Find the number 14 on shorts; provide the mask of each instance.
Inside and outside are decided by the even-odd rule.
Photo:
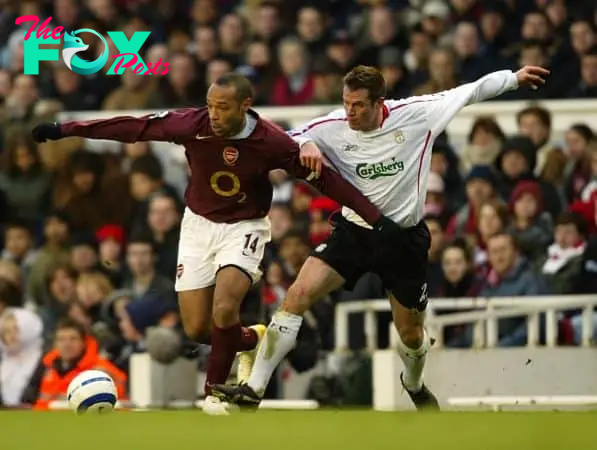
[[[259,234],[246,233],[242,253],[245,256],[253,256],[256,252],[258,247],[259,239]]]

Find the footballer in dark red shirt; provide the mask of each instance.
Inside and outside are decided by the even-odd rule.
[[[251,109],[252,91],[249,80],[238,74],[226,74],[209,87],[206,107],[182,109],[154,114],[138,118],[126,116],[95,120],[40,124],[31,131],[37,142],[72,136],[128,142],[145,141],[169,141],[184,146],[191,171],[190,180],[185,193],[186,209],[181,225],[176,283],[183,325],[186,333],[197,342],[210,343],[212,347],[207,370],[205,411],[215,413],[225,413],[226,406],[210,395],[211,385],[225,383],[237,351],[245,357],[239,361],[239,375],[250,374],[253,353],[248,352],[256,347],[265,330],[265,326],[241,327],[239,317],[240,305],[250,287],[261,275],[259,268],[266,244],[270,239],[270,225],[267,217],[273,195],[268,173],[275,169],[283,169],[295,177],[306,179],[321,192],[352,209],[382,234],[395,232],[394,222],[382,216],[378,209],[348,182],[327,167],[322,167],[319,174],[302,165],[299,146],[279,127],[261,117]]]

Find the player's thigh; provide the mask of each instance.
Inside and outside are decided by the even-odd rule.
[[[350,225],[342,224],[334,229],[331,235],[326,241],[315,248],[311,255],[313,260],[318,259],[322,264],[317,265],[313,262],[309,271],[316,272],[318,266],[322,273],[322,277],[331,278],[335,281],[342,279],[346,289],[352,289],[361,276],[367,271],[367,259],[365,254],[367,245],[367,235],[357,236]],[[309,276],[317,277],[316,273]]]
[[[215,259],[215,245],[214,238],[217,224],[195,214],[187,208],[182,220],[179,239],[177,268],[175,284],[175,291],[180,292],[203,289],[214,285],[216,272]]]
[[[379,263],[377,271],[381,278],[385,288],[388,292],[392,305],[393,318],[398,330],[421,326],[424,320],[424,314],[428,301],[428,289],[427,282],[428,264],[429,234],[427,229],[422,225],[410,231],[406,243],[398,252]]]
[[[232,266],[245,275],[251,284],[256,283],[260,280],[262,273],[260,268],[266,245],[271,239],[269,219],[262,219],[245,221],[234,224],[221,224],[219,231],[219,244],[214,259],[216,266],[219,270],[226,267]]]
[[[181,318],[185,332],[190,338],[200,342],[208,339],[211,329],[212,313],[212,309],[214,294],[214,285],[203,288],[178,292],[178,298]]]
[[[306,261],[299,272],[296,279],[289,289],[286,297],[280,309],[296,314],[301,314],[308,310],[313,304],[330,293],[338,289],[344,285],[345,280],[335,269],[330,266],[323,260],[316,257],[310,256]]]

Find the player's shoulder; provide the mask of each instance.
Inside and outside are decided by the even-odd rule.
[[[343,108],[339,108],[332,111],[326,115],[320,116],[316,118],[305,124],[301,132],[312,131],[310,130],[322,131],[332,129],[336,129],[341,128],[346,126],[346,113]]]

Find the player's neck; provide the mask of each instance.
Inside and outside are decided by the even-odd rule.
[[[229,135],[225,137],[232,137],[236,136],[242,132],[245,128],[247,123],[247,116],[248,115],[244,114],[241,121],[237,127],[233,129],[231,129]]]
[[[369,126],[364,127],[360,130],[363,132],[370,132],[376,130],[380,128],[383,122],[384,118],[383,109],[380,109],[376,117],[374,122]]]

